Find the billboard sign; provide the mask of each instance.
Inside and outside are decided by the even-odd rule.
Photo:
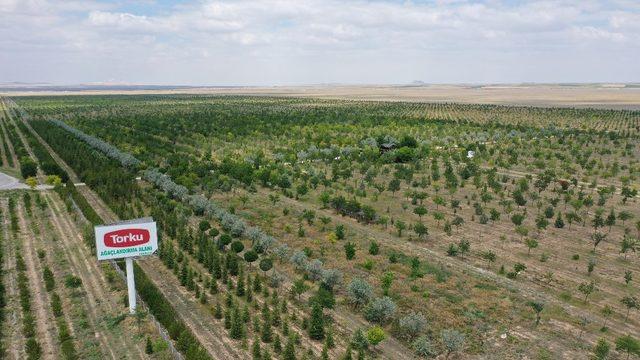
[[[107,225],[96,226],[95,231],[96,247],[98,260],[103,260],[152,255],[157,249],[157,232],[156,223],[150,218],[144,218]]]

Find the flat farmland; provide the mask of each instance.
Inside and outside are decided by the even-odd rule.
[[[614,356],[626,357],[624,342],[640,337],[639,264],[640,238],[640,113],[623,104],[617,110],[588,108],[591,100],[556,107],[462,103],[420,102],[419,96],[409,102],[382,96],[374,101],[336,99],[313,91],[303,97],[192,94],[35,96],[6,99],[5,126],[27,145],[24,153],[40,164],[39,143],[71,180],[85,184],[76,188],[98,217],[106,221],[152,215],[162,230],[159,256],[138,263],[149,281],[185,329],[178,331],[164,324],[180,352],[188,358],[341,358],[349,354],[369,358],[545,359],[587,358],[606,345]],[[56,214],[65,211],[52,191],[40,195],[54,219],[40,226],[43,233],[74,224]],[[26,259],[27,270],[41,266],[36,258]],[[6,167],[13,152],[8,145],[2,160]],[[81,267],[87,253],[70,257]],[[25,218],[26,209],[17,206],[18,219]],[[44,180],[48,174],[41,165],[37,176]],[[150,298],[152,313],[163,323]],[[47,328],[39,329],[47,345]]]

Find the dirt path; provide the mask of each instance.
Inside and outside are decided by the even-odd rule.
[[[77,189],[86,199],[100,217],[107,223],[117,222],[118,218],[117,215],[110,209],[90,187],[86,186],[78,186]]]
[[[57,359],[59,356],[59,347],[56,340],[57,329],[56,331],[54,316],[51,311],[50,303],[42,280],[42,270],[36,258],[37,256],[33,244],[36,236],[28,225],[23,203],[19,201],[17,207],[20,229],[20,236],[22,239],[23,249],[22,254],[25,261],[27,275],[31,291],[32,311],[36,319],[36,327],[37,339],[41,343],[43,359]]]
[[[3,243],[5,252],[3,268],[4,274],[4,284],[7,292],[6,297],[7,303],[5,308],[6,318],[3,326],[7,325],[3,333],[5,343],[6,355],[11,359],[18,360],[26,357],[25,352],[24,338],[21,331],[22,325],[22,314],[19,302],[19,296],[17,288],[17,280],[15,250],[15,242],[9,231],[9,216],[3,216],[2,221]],[[6,198],[1,200],[0,204],[2,207],[3,214],[8,214],[8,208]]]
[[[52,211],[52,219],[63,247],[72,266],[77,271],[76,275],[82,279],[83,287],[86,291],[87,302],[91,305],[88,310],[96,331],[96,337],[107,349],[111,358],[142,359],[147,358],[142,349],[142,344],[131,337],[114,329],[110,331],[103,322],[105,318],[117,316],[124,313],[125,309],[120,309],[116,299],[105,290],[108,286],[106,279],[102,278],[102,273],[98,265],[83,243],[82,236],[69,219],[70,215],[63,212],[62,207],[52,194],[46,194],[45,198]]]

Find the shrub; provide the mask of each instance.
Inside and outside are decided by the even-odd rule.
[[[391,319],[397,310],[397,306],[391,298],[385,296],[381,298],[377,298],[370,302],[365,310],[365,317],[368,321],[381,324],[386,322]]]
[[[373,295],[373,289],[371,285],[367,282],[359,278],[354,278],[347,287],[348,296],[350,303],[358,307],[362,306],[368,303],[371,299]]]
[[[426,318],[420,313],[411,312],[411,313],[401,318],[398,323],[399,327],[404,335],[410,338],[412,338],[420,334],[425,328],[427,324]]]
[[[65,286],[68,288],[77,288],[81,286],[82,285],[82,281],[80,278],[70,274],[66,276],[65,277]]]
[[[412,342],[411,346],[417,356],[425,358],[429,358],[437,354],[433,346],[427,337],[423,335]]]

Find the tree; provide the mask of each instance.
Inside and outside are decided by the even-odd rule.
[[[352,346],[357,350],[367,350],[369,346],[369,342],[363,330],[359,328],[356,331],[352,337],[351,341],[348,346]]]
[[[629,284],[632,280],[632,272],[626,269],[624,277],[625,283],[628,287]]]
[[[419,222],[415,224],[413,228],[414,232],[418,235],[419,238],[423,238],[423,237],[428,235],[428,229],[423,223]]]
[[[613,314],[613,311],[609,305],[605,305],[603,309],[601,311],[602,316],[604,317],[604,321],[601,331],[606,331],[607,329],[606,325],[607,325],[608,318]]]
[[[611,209],[610,212],[607,217],[605,223],[609,228],[609,231],[611,231],[612,226],[615,225],[616,221],[616,216],[613,209]]]
[[[633,214],[628,211],[624,210],[618,213],[618,217],[620,221],[621,220],[624,227],[625,222],[628,220],[632,219],[634,216]]]
[[[386,271],[383,275],[381,279],[381,286],[383,290],[383,294],[387,296],[389,295],[389,291],[391,287],[392,283],[394,279],[394,275],[392,271]]]
[[[411,312],[411,313],[401,318],[398,323],[399,327],[402,331],[402,335],[408,338],[413,338],[421,333],[425,329],[427,325],[427,321],[425,317],[420,313]]]
[[[600,338],[593,350],[595,360],[606,360],[608,357],[610,350],[610,346],[606,339],[602,338]]]
[[[368,329],[366,334],[368,342],[374,347],[384,340],[386,337],[386,335],[383,329],[379,326],[374,326]]]
[[[393,179],[389,182],[388,187],[387,189],[392,192],[393,195],[394,193],[400,189],[400,180],[396,178],[394,179]]]
[[[377,298],[370,302],[365,311],[365,317],[368,321],[381,324],[387,322],[395,313],[397,309],[397,306],[393,300],[386,296],[381,298]]]
[[[253,341],[252,351],[252,355],[254,360],[259,360],[262,358],[260,342],[256,334]]]
[[[146,338],[145,353],[149,355],[153,354],[153,345],[150,338],[148,337]]]
[[[446,359],[448,359],[451,353],[459,351],[463,348],[465,340],[465,336],[461,333],[456,330],[446,329],[447,330],[442,330],[440,334],[442,342],[446,350]]]
[[[625,323],[627,320],[631,309],[640,309],[640,303],[636,297],[632,296],[626,296],[621,299],[621,303],[627,307],[627,312],[625,316]]]
[[[308,225],[312,225],[316,215],[315,211],[306,209],[304,209],[302,214],[301,217],[303,219],[307,221]]]
[[[347,260],[352,260],[355,256],[356,251],[355,244],[350,242],[348,242],[344,245],[345,255]]]
[[[262,258],[259,264],[260,269],[264,272],[266,272],[272,269],[273,267],[273,263],[272,259],[268,258]]]
[[[19,159],[21,174],[24,179],[26,179],[30,177],[35,177],[37,174],[37,165],[31,158],[27,157],[23,157]]]
[[[595,259],[591,258],[590,258],[587,265],[588,275],[591,275],[595,267],[596,263]]]
[[[312,307],[311,318],[309,328],[309,337],[314,340],[320,340],[324,339],[325,335],[324,328],[324,317],[322,307],[316,302]]]
[[[424,206],[420,205],[413,209],[414,214],[418,215],[420,219],[425,215],[427,214],[427,210]]]
[[[496,258],[496,254],[492,251],[490,250],[486,250],[488,251],[484,251],[481,253],[481,257],[489,263],[491,263],[495,262]]]
[[[321,354],[321,360],[329,360],[329,358],[328,349],[326,345],[324,345]]]
[[[258,259],[258,255],[256,251],[252,249],[250,250],[249,250],[244,253],[244,258],[246,262],[250,265]]]
[[[458,245],[458,249],[462,259],[464,259],[464,255],[470,251],[470,243],[469,241],[465,239],[461,239]]]
[[[595,289],[595,283],[596,282],[592,281],[588,283],[582,283],[578,286],[578,290],[585,295],[584,303],[585,302],[586,303],[590,294],[592,294]]]
[[[237,240],[236,240],[231,243],[231,248],[235,253],[239,253],[243,251],[244,249],[244,245],[241,241]]]
[[[347,291],[349,302],[355,306],[360,307],[368,303],[371,299],[373,295],[373,289],[371,285],[364,280],[359,278],[354,278],[347,287]]]
[[[319,218],[322,225],[321,231],[324,232],[326,228],[327,225],[331,222],[331,218],[327,216],[322,216]]]
[[[293,336],[289,336],[288,340],[283,353],[283,360],[296,360],[295,349],[295,340]]]
[[[291,291],[297,298],[299,301],[301,295],[308,290],[308,287],[305,282],[303,278],[294,281]]]
[[[241,339],[243,336],[243,321],[238,308],[236,307],[233,312],[232,319],[231,317],[231,322],[230,337],[233,339]]]
[[[545,303],[538,301],[530,301],[529,304],[535,312],[536,314],[536,326],[539,325],[541,317],[541,312],[543,311]]]
[[[351,345],[348,345],[346,349],[345,353],[342,358],[342,360],[353,360],[352,356],[352,352]]]
[[[620,253],[624,253],[624,257],[626,260],[627,254],[630,250],[631,251],[635,253],[639,251],[640,251],[640,241],[637,239],[628,236],[624,236],[621,242],[621,248]]]
[[[640,356],[640,341],[634,338],[630,335],[625,335],[617,338],[615,342],[617,351],[622,351],[627,353],[626,359],[630,359],[629,358],[631,354],[638,355]]]
[[[406,229],[406,223],[400,220],[396,220],[394,224],[398,234],[398,237],[402,237],[402,231]]]
[[[530,255],[531,249],[537,248],[538,246],[538,241],[534,239],[528,238],[525,241],[525,243],[528,248],[528,255]]]
[[[517,234],[521,236],[521,239],[524,239],[524,237],[528,236],[529,232],[529,230],[526,226],[520,225],[522,226],[517,226],[516,229],[515,228]]]
[[[327,192],[325,191],[320,194],[319,199],[321,201],[323,209],[327,207],[331,200],[331,195]]]
[[[524,221],[525,215],[523,214],[515,214],[511,216],[511,220],[514,225],[518,226],[522,225],[523,219]]]
[[[56,187],[57,187],[61,185],[62,183],[62,179],[57,175],[47,175],[45,183],[53,186]]]
[[[373,241],[370,242],[369,250],[369,254],[374,256],[379,254],[379,246],[377,242]]]
[[[411,346],[417,356],[424,358],[428,358],[437,354],[433,346],[429,340],[428,337],[423,335],[412,342]]]
[[[591,236],[592,241],[594,245],[593,251],[595,254],[596,248],[603,240],[605,240],[607,235],[599,232],[594,232]]]
[[[36,178],[32,176],[30,177],[28,177],[25,182],[32,190],[34,190],[38,184],[38,182]]]

